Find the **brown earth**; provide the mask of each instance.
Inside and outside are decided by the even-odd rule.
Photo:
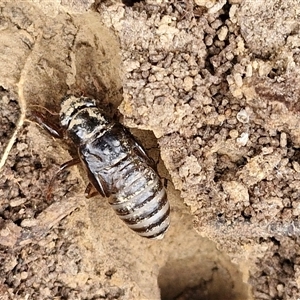
[[[146,1],[137,3],[105,1],[0,1],[0,153],[0,275],[0,299],[251,299],[300,299],[300,242],[299,238],[300,190],[300,68],[299,0],[278,1],[222,0]],[[57,178],[51,199],[45,199],[49,181],[61,164],[76,154],[76,149],[67,141],[54,139],[31,120],[31,111],[45,107],[57,114],[61,98],[69,92],[93,97],[99,100],[99,104],[132,130],[158,164],[158,170],[165,182],[171,206],[171,227],[163,241],[148,241],[131,232],[114,214],[106,199],[99,197],[85,200],[84,193],[87,179],[81,166],[74,167]]]

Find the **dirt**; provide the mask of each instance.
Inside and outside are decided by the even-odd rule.
[[[300,299],[299,262],[300,140],[299,90],[300,68],[299,1],[202,0],[125,2],[103,1],[1,1],[0,24],[0,154],[0,299],[278,299]],[[83,194],[88,181],[81,166],[76,166],[58,176],[53,185],[51,197],[46,197],[50,181],[61,164],[76,156],[76,150],[70,142],[53,138],[33,121],[31,115],[34,110],[49,110],[55,119],[62,97],[68,93],[93,97],[109,113],[132,130],[158,165],[158,171],[166,185],[171,207],[171,227],[162,241],[150,241],[139,237],[124,225],[100,195],[87,200]]]

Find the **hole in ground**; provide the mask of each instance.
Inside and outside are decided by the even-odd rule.
[[[161,299],[164,300],[183,300],[187,299],[192,300],[230,300],[239,299],[240,295],[235,295],[234,286],[234,281],[231,277],[230,273],[222,266],[216,262],[209,261],[205,261],[204,257],[194,256],[176,260],[170,260],[160,271],[158,279],[158,284],[161,291]]]
[[[122,0],[122,1],[125,5],[130,7],[134,6],[135,2],[136,3],[142,2],[142,0]]]

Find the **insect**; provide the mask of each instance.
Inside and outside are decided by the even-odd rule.
[[[155,170],[153,163],[141,146],[134,138],[125,127],[120,124],[110,120],[104,115],[103,111],[96,106],[96,100],[86,97],[77,97],[70,95],[62,99],[60,114],[60,127],[53,123],[41,113],[33,112],[34,119],[51,134],[55,137],[63,138],[64,130],[77,149],[79,158],[70,161],[61,166],[60,171],[81,161],[87,173],[90,182],[86,189],[88,196],[94,196],[95,190],[105,197],[109,197],[109,203],[121,220],[126,223],[128,227],[143,237],[151,239],[162,239],[169,226],[170,220],[170,208],[166,193],[159,176]]]

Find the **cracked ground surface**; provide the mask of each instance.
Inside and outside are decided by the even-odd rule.
[[[178,299],[293,299],[300,298],[299,263],[300,138],[299,93],[300,64],[299,1],[202,0],[190,1],[146,1],[133,4],[104,1],[41,1],[0,1],[0,99],[1,104],[0,121],[0,248],[1,272],[0,291],[1,299]],[[61,163],[70,160],[77,152],[68,141],[54,140],[31,120],[31,111],[37,108],[58,112],[60,100],[68,92],[87,95],[99,99],[99,104],[133,130],[158,165],[158,171],[165,181],[171,205],[171,227],[164,240],[155,242],[142,239],[130,232],[114,214],[106,200],[99,196],[86,200],[83,195],[87,180],[82,167],[75,167],[57,178],[52,198],[47,200],[45,196],[49,182]]]

